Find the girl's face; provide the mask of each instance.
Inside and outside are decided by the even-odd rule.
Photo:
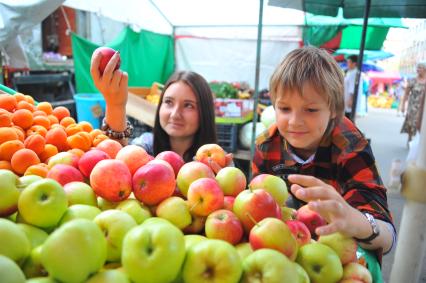
[[[159,112],[160,125],[171,138],[193,138],[199,127],[199,111],[196,96],[190,87],[185,82],[180,81],[170,85],[165,92]]]
[[[294,149],[303,157],[307,157],[316,151],[331,119],[337,115],[332,114],[325,98],[318,93],[315,89],[308,84],[303,87],[303,96],[296,91],[278,91],[277,98],[275,103],[276,119],[279,132]]]

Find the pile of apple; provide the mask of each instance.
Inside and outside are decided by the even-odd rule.
[[[220,146],[211,144],[200,147],[193,161],[186,164],[179,155],[171,151],[163,152],[154,158],[141,147],[130,145],[124,147],[111,140],[104,140],[101,146],[90,149],[81,156],[66,152],[61,152],[50,158],[47,179],[34,175],[18,176],[10,170],[0,169],[0,258],[0,282],[33,282],[145,282],[149,283],[184,282],[319,282],[373,282],[369,270],[357,261],[357,241],[338,233],[317,238],[314,230],[327,222],[306,205],[296,211],[285,206],[288,195],[287,186],[281,178],[266,174],[256,176],[248,184],[244,173],[236,167],[226,167],[226,154]],[[212,161],[223,168],[215,174],[212,169]]]

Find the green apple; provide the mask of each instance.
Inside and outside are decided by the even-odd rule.
[[[156,209],[156,213],[157,217],[163,218],[169,221],[181,230],[191,224],[192,220],[190,209],[186,201],[179,197],[173,197],[173,196],[164,200],[158,205]]]
[[[54,279],[49,277],[35,277],[37,278],[32,278],[26,281],[26,283],[57,283],[59,282]]]
[[[183,267],[182,274],[185,283],[211,282],[226,283],[238,282],[242,273],[242,265],[240,257],[234,247],[230,244],[222,240],[208,239],[189,248]]]
[[[282,218],[283,221],[292,220],[294,220],[296,215],[296,210],[292,208],[284,206],[281,206],[281,210]]]
[[[303,283],[310,283],[310,279],[306,271],[296,262],[294,262],[294,268],[296,269],[298,276],[299,280],[296,282]]]
[[[132,281],[150,283],[162,283],[170,282],[177,277],[185,257],[185,241],[182,231],[168,221],[157,217],[153,217],[148,219],[138,226],[129,231],[125,237],[123,242],[122,253],[122,264],[128,276]]]
[[[0,254],[8,257],[13,260],[18,262],[25,259],[30,253],[31,245],[29,240],[26,235],[18,226],[18,225],[6,219],[0,218]]]
[[[137,200],[132,198],[133,199],[128,199],[123,201],[118,204],[115,209],[117,209],[123,211],[127,213],[133,217],[137,224],[141,224],[142,223],[147,219],[151,217],[152,215],[148,207],[144,205],[144,204]]]
[[[11,259],[6,256],[2,255],[0,255],[0,268],[1,282],[14,283],[24,283],[26,279],[25,280],[25,276],[17,264]]]
[[[0,172],[0,217],[9,216],[17,211],[17,207],[20,191],[18,188],[19,184],[19,180],[18,176],[11,171],[5,169],[1,169]]]
[[[316,283],[332,283],[339,282],[343,275],[343,269],[339,258],[335,251],[326,245],[319,243],[314,243],[312,244],[307,244],[303,246],[299,249],[298,255],[296,260],[308,274],[311,282]]]
[[[31,249],[32,249],[42,244],[47,239],[48,235],[48,233],[41,229],[31,225],[23,223],[16,224],[25,234],[29,240],[31,245]]]
[[[83,182],[76,181],[65,184],[63,188],[67,196],[68,204],[70,206],[76,204],[82,204],[94,206],[97,206],[97,199],[96,195],[91,187],[87,184]]]
[[[69,206],[65,212],[59,223],[59,227],[65,223],[75,219],[82,218],[90,220],[93,220],[97,215],[101,213],[101,210],[97,207],[89,205],[81,204],[76,204]]]
[[[56,181],[52,179],[42,179],[31,184],[21,192],[18,202],[18,209],[20,214],[24,219],[28,223],[38,227],[45,228],[56,226],[59,222],[66,210],[68,205],[66,195],[61,185]]]
[[[229,166],[230,167],[225,167],[220,170],[217,174],[215,178],[223,192],[225,196],[237,196],[242,190],[246,189],[247,183],[246,178],[244,174],[240,169],[235,167]]]
[[[241,259],[243,260],[248,256],[253,253],[253,250],[249,242],[244,242],[235,246],[236,249]]]
[[[24,176],[21,176],[19,179],[20,182],[19,187],[21,190],[24,189],[31,184],[35,182],[44,179],[40,176],[36,175],[28,175]]]
[[[27,258],[22,266],[22,270],[27,278],[31,278],[35,277],[46,276],[48,275],[41,262],[41,255],[42,245],[33,248],[31,252],[29,257],[27,257]]]
[[[188,235],[184,235],[185,244],[185,248],[187,252],[189,249],[189,248],[202,241],[206,240],[208,239],[204,236],[195,234],[192,234]]]
[[[318,242],[326,245],[333,249],[339,257],[343,266],[351,262],[357,262],[357,254],[356,254],[358,246],[357,241],[351,237],[347,237],[341,233],[337,232],[332,234],[327,235],[323,235],[319,237]]]
[[[87,283],[130,283],[130,281],[123,272],[117,270],[111,269],[113,270],[104,270],[97,273],[91,277],[85,282]]]
[[[97,205],[102,211],[110,209],[114,209],[121,203],[119,202],[115,202],[109,201],[103,198],[98,196],[97,199]]]
[[[105,236],[107,243],[107,262],[118,262],[121,260],[122,246],[124,237],[128,231],[137,225],[134,219],[128,214],[122,211],[118,210],[106,210],[101,213],[95,217],[93,221],[99,226]]]
[[[288,197],[288,193],[287,186],[284,180],[276,176],[268,174],[260,174],[253,178],[249,184],[249,188],[252,190],[259,189],[263,189],[270,193],[277,203],[281,206],[285,205],[285,203]]]
[[[271,249],[262,249],[255,251],[243,260],[243,274],[241,282],[290,282],[298,282],[298,274],[294,267],[294,263],[281,253]]]
[[[69,282],[81,282],[87,279],[89,275],[95,273],[104,265],[107,255],[107,245],[106,240],[100,228],[92,221],[85,219],[76,219],[61,226],[51,234],[42,246],[41,257],[41,261],[43,265],[48,272],[50,276],[60,281]]]

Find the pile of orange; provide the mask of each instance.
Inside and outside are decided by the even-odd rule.
[[[60,106],[53,108],[49,102],[41,102],[37,104],[31,96],[18,93],[14,95],[0,94],[0,169],[8,169],[13,171],[18,175],[24,175],[33,174],[46,177],[48,169],[47,165],[49,158],[55,155],[59,152],[68,151],[80,156],[85,152],[94,147],[102,141],[109,138],[98,129],[94,129],[89,122],[82,121],[78,123],[70,116],[70,112],[66,107]]]

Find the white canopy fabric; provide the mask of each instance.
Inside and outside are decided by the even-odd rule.
[[[163,34],[173,34],[173,28],[180,27],[221,26],[256,26],[258,23],[259,7],[259,0],[217,0],[213,1],[203,0],[181,0],[177,1],[171,0],[125,0],[120,1],[112,0],[66,0],[63,5],[76,9],[93,12],[120,22],[126,23],[137,29],[144,29]],[[292,26],[303,25],[304,21],[304,13],[297,10],[268,6],[265,0],[264,7],[263,22],[264,26],[281,26],[290,25]]]

